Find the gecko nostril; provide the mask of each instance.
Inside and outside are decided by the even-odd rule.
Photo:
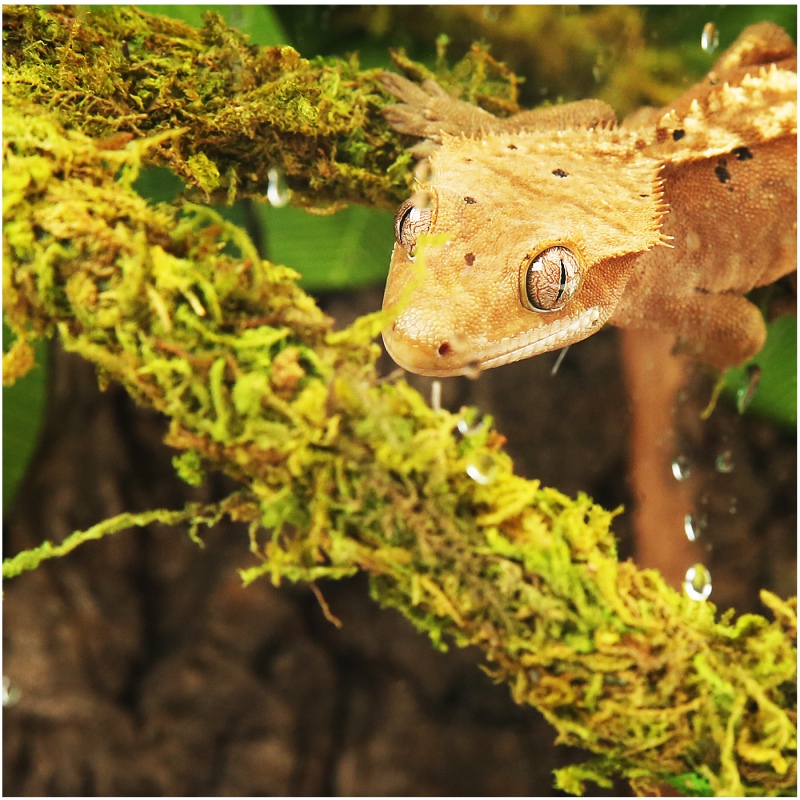
[[[438,351],[439,356],[447,356],[451,351],[451,345],[446,341],[441,343],[439,347],[437,353]]]

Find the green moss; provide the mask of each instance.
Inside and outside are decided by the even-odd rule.
[[[62,10],[31,9],[11,12],[6,77],[12,86],[4,116],[4,307],[22,355],[28,341],[57,331],[64,345],[95,363],[102,382],[118,381],[135,399],[169,416],[167,442],[180,451],[175,467],[192,485],[214,470],[234,477],[240,488],[219,504],[115,517],[55,545],[48,543],[3,562],[6,579],[91,539],[150,522],[189,523],[191,534],[224,516],[249,523],[250,564],[241,570],[245,583],[268,575],[275,583],[368,573],[376,601],[397,608],[440,647],[476,645],[485,652],[490,675],[509,684],[516,701],[537,707],[558,731],[558,740],[595,752],[596,760],[560,773],[560,785],[577,793],[588,779],[604,784],[618,774],[644,792],[663,782],[720,793],[772,794],[789,791],[795,780],[794,684],[796,672],[796,603],[761,595],[775,617],[716,618],[713,604],[695,602],[669,589],[658,574],[618,562],[611,524],[616,513],[516,476],[489,421],[464,436],[457,433],[458,415],[433,410],[404,382],[379,379],[373,338],[392,317],[386,312],[366,317],[344,331],[332,332],[330,321],[298,287],[294,271],[260,259],[248,237],[208,209],[187,203],[149,205],[131,188],[141,165],[186,142],[172,117],[172,101],[153,84],[147,108],[162,102],[157,134],[129,139],[90,138],[79,131],[79,109],[50,111],[20,99],[25,37],[58,37]],[[255,59],[265,71],[276,62],[302,63],[293,51],[240,51],[237,36],[209,17],[202,52],[191,39],[181,45],[199,98],[249,80],[233,53]],[[97,17],[144,57],[144,23],[174,37],[186,31],[130,9],[110,9]],[[300,138],[311,114],[321,129],[345,115],[362,73],[337,103],[307,108],[298,100],[294,120]],[[86,43],[69,51],[80,75],[100,86],[122,79],[110,66],[108,76],[82,74],[95,30],[87,23]],[[386,175],[350,164],[373,177],[346,185],[365,198]],[[322,173],[301,153],[295,170],[312,184]],[[230,173],[224,161],[204,150],[225,181]],[[97,124],[90,103],[84,109],[87,129]],[[333,198],[337,179],[333,171],[324,178]],[[236,167],[237,180],[248,181],[244,159]],[[173,167],[189,170],[175,149]],[[33,99],[53,99],[52,85]],[[378,105],[363,113],[378,119]]]
[[[410,182],[408,140],[395,133],[378,112],[393,101],[379,83],[379,70],[360,71],[356,58],[304,60],[291,46],[251,47],[242,35],[226,26],[218,14],[207,12],[201,29],[129,6],[80,8],[5,6],[4,11],[4,92],[7,103],[34,102],[52,110],[67,128],[75,128],[117,146],[121,137],[173,132],[161,147],[149,149],[145,158],[154,165],[166,165],[185,181],[199,200],[230,204],[239,197],[265,198],[271,166],[281,165],[295,205],[336,208],[349,201],[381,208],[392,208],[407,195]],[[476,50],[456,70],[457,81],[490,95],[515,82],[512,74],[497,67],[487,54]]]

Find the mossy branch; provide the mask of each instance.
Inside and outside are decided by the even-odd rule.
[[[175,468],[189,483],[199,483],[207,471],[219,470],[237,479],[240,489],[216,507],[152,513],[153,519],[204,524],[223,514],[249,524],[253,564],[242,576],[309,581],[367,571],[375,599],[398,609],[438,644],[477,645],[485,652],[493,676],[510,684],[515,700],[536,706],[558,730],[558,740],[596,753],[593,762],[559,772],[559,786],[578,793],[585,782],[623,775],[641,792],[667,781],[687,793],[790,795],[796,779],[796,603],[761,593],[775,620],[753,615],[716,620],[713,604],[693,601],[669,589],[658,574],[618,561],[610,524],[614,515],[582,495],[574,499],[516,475],[489,420],[458,433],[459,416],[433,410],[406,383],[381,381],[376,375],[374,337],[388,317],[376,314],[337,334],[310,298],[298,289],[293,271],[261,260],[245,235],[206,208],[189,204],[150,206],[130,188],[140,165],[187,142],[181,119],[167,120],[157,134],[128,141],[87,136],[40,106],[26,105],[14,93],[4,115],[4,307],[19,338],[6,367],[24,369],[29,339],[57,330],[65,346],[94,362],[103,381],[116,380],[135,398],[169,416],[168,442],[179,451]],[[107,521],[59,546],[150,520],[149,515]],[[26,566],[13,558],[4,564],[4,578]]]
[[[266,198],[270,168],[280,165],[297,205],[326,209],[353,202],[391,208],[407,197],[411,158],[407,150],[410,140],[394,132],[379,112],[394,101],[378,82],[379,70],[360,70],[356,59],[305,60],[291,46],[255,48],[240,33],[227,27],[219,15],[208,12],[202,29],[129,6],[61,7],[13,6],[3,8],[4,91],[7,102],[35,102],[53,111],[67,128],[75,128],[118,147],[130,138],[182,129],[147,152],[147,160],[169,167],[205,200],[223,204],[242,197]],[[516,78],[481,50],[474,50],[453,74],[473,98],[489,92],[495,108],[516,110]]]

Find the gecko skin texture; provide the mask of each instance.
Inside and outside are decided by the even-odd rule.
[[[420,86],[396,75],[384,74],[384,85],[402,102],[384,111],[395,129],[425,140],[414,150],[426,157],[415,194],[399,209],[395,223],[396,242],[384,297],[384,308],[397,306],[399,314],[382,336],[390,355],[407,371],[436,376],[468,374],[560,348],[586,338],[606,324],[674,332],[678,351],[721,370],[741,363],[760,351],[767,333],[761,313],[743,294],[796,270],[797,207],[796,196],[796,48],[787,33],[769,22],[748,27],[702,81],[664,109],[640,109],[619,125],[611,108],[593,99],[501,118],[449,96],[431,80]]]

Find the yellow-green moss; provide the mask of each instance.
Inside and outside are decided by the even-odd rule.
[[[54,546],[48,543],[4,562],[3,577],[11,577],[86,540],[151,521],[188,522],[193,531],[224,516],[249,523],[250,563],[242,577],[313,581],[367,571],[376,601],[397,608],[441,647],[477,645],[485,651],[491,675],[508,683],[517,702],[535,705],[556,728],[559,741],[590,749],[596,760],[558,773],[559,785],[572,792],[621,774],[642,792],[666,781],[686,792],[790,794],[795,782],[796,604],[762,593],[776,620],[754,615],[717,620],[711,603],[697,603],[669,589],[658,574],[619,562],[610,526],[615,513],[516,476],[490,420],[463,436],[457,432],[458,415],[433,410],[404,381],[382,381],[376,375],[374,337],[389,317],[376,314],[337,334],[288,269],[260,260],[248,237],[206,208],[189,204],[150,206],[131,189],[139,166],[186,143],[167,102],[153,137],[91,139],[82,133],[79,106],[71,118],[22,101],[18,89],[28,63],[19,55],[34,34],[59,38],[63,12],[34,9],[11,16],[10,85],[4,117],[4,308],[20,343],[9,368],[23,371],[25,342],[57,331],[65,346],[94,362],[102,381],[115,380],[137,400],[167,414],[179,473],[193,484],[213,470],[236,478],[240,489],[217,505],[115,517]],[[213,24],[217,69],[198,75],[198,93],[224,91],[230,57],[223,47],[237,36]],[[102,13],[120,27],[146,18],[138,10],[115,9]],[[376,182],[348,183],[348,192],[365,191],[386,177],[364,168]],[[115,79],[116,61],[106,75],[82,76],[103,86]],[[485,484],[470,478],[467,467],[477,465],[491,477]],[[68,64],[85,65],[80,46],[63,56]],[[313,163],[297,163],[311,183],[315,180]],[[39,102],[52,95],[52,86],[30,93]],[[282,51],[253,59],[300,58]],[[99,124],[89,103],[85,127]],[[203,150],[225,177],[227,165]],[[147,107],[160,102],[155,83]],[[237,175],[242,178],[250,162],[240,160]],[[199,51],[187,42],[184,57]]]
[[[146,154],[150,162],[171,167],[202,200],[228,204],[239,197],[266,198],[270,167],[280,164],[296,205],[333,208],[345,201],[381,207],[393,207],[408,195],[411,157],[406,148],[410,140],[395,133],[378,112],[393,101],[378,82],[379,70],[360,70],[356,59],[304,59],[291,47],[252,48],[240,33],[226,27],[219,15],[208,12],[202,30],[131,6],[77,7],[6,6],[3,10],[4,95],[7,102],[34,102],[52,110],[67,128],[75,128],[118,147],[124,136],[142,136],[183,129]],[[464,59],[453,75],[462,85],[500,97],[506,95],[506,108],[516,110],[514,77],[482,51],[476,51]]]
[[[370,341],[387,319],[376,314],[344,332],[331,333],[330,322],[296,286],[294,272],[260,260],[245,235],[200,206],[149,206],[130,188],[138,164],[159,139],[139,139],[111,152],[33,108],[6,108],[4,279],[7,318],[21,341],[57,328],[65,346],[94,361],[102,377],[120,382],[135,398],[166,413],[171,420],[167,442],[183,452],[178,468],[193,484],[206,472],[219,469],[238,479],[243,488],[219,507],[116,517],[70,540],[6,562],[6,578],[97,535],[157,519],[198,523],[225,513],[251,523],[251,547],[257,563],[242,572],[246,582],[265,574],[275,581],[338,577],[366,569],[377,601],[398,608],[437,643],[482,646],[496,678],[510,683],[515,700],[537,706],[559,731],[559,740],[600,753],[599,761],[561,773],[561,786],[575,790],[585,780],[624,774],[642,788],[659,781],[704,780],[713,791],[780,791],[794,780],[794,726],[787,706],[794,679],[793,606],[764,595],[778,612],[776,623],[754,616],[716,622],[712,604],[694,602],[668,589],[658,575],[618,561],[610,525],[614,513],[517,477],[489,423],[463,437],[456,433],[457,416],[431,409],[405,382],[380,382],[375,373],[376,346]],[[467,475],[470,463],[492,471],[485,485]],[[219,248],[222,242],[236,246],[238,258]]]

